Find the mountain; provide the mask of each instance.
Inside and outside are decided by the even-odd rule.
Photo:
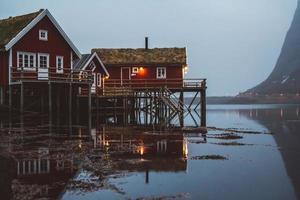
[[[246,95],[254,95],[252,94],[261,95],[288,94],[300,94],[300,4],[298,1],[298,5],[290,28],[286,36],[281,52],[274,69],[267,79],[263,82],[255,87],[249,90],[244,93]]]

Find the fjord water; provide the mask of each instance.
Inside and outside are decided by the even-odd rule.
[[[23,197],[34,198],[48,197],[52,199],[151,199],[155,198],[178,199],[300,199],[300,136],[299,132],[300,128],[299,105],[209,105],[207,115],[208,126],[221,129],[210,128],[207,134],[191,134],[181,135],[175,132],[164,132],[144,130],[137,130],[132,128],[108,126],[95,126],[89,133],[85,127],[76,125],[50,127],[47,121],[40,120],[35,130],[31,124],[22,133],[22,137],[16,131],[20,126],[19,122],[10,123],[11,129],[6,128],[9,123],[5,117],[1,124],[1,138],[0,143],[1,151],[0,192],[2,197],[19,199]],[[223,138],[226,128],[232,129],[226,132],[239,137],[233,138]],[[192,118],[186,118],[186,125],[194,125]],[[214,159],[213,155],[225,159]],[[35,160],[39,162],[29,162]]]

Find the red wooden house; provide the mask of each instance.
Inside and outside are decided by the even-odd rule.
[[[0,104],[3,104],[5,94],[9,86],[26,84],[31,85],[40,86],[46,83],[66,83],[70,84],[77,83],[76,87],[87,86],[92,83],[95,91],[96,85],[100,87],[102,78],[108,75],[104,66],[96,54],[82,55],[47,9],[45,10],[42,9],[37,12],[15,17],[10,17],[6,19],[0,20]],[[9,91],[9,94],[14,93]]]
[[[101,94],[104,83],[104,80],[108,78],[109,74],[107,70],[102,62],[96,53],[91,53],[93,54],[83,54],[81,58],[74,61],[74,70],[80,71],[80,78],[83,77],[83,78],[88,75],[87,72],[88,71],[92,72],[92,77],[93,81],[91,89],[92,94]],[[79,94],[82,95],[86,95],[88,91],[88,87],[87,86],[83,86],[79,88]]]
[[[146,48],[132,49],[94,49],[91,51],[97,53],[106,67],[110,75],[109,79],[105,81],[105,86],[127,86],[138,89],[155,88],[167,86],[169,89],[182,88],[184,76],[187,70],[186,48],[159,48],[149,49],[146,44]]]
[[[81,57],[81,54],[47,9],[21,16],[11,17],[0,21],[0,27],[1,37],[0,41],[1,69],[1,78],[0,80],[1,86],[6,86],[18,81],[35,80],[50,80],[54,77],[56,78],[63,77],[72,70],[73,60]]]

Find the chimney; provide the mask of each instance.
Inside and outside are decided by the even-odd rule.
[[[145,37],[145,49],[148,50],[148,37]]]

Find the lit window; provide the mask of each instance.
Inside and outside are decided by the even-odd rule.
[[[165,79],[166,77],[166,68],[164,67],[158,67],[157,70],[157,79]]]
[[[17,52],[18,57],[17,64],[17,68],[20,69],[29,70],[33,70],[31,71],[35,70],[36,66],[36,57],[34,53],[22,52]]]
[[[133,67],[132,69],[132,73],[137,74],[139,70],[138,67]]]
[[[63,61],[63,57],[61,56],[57,56],[56,59],[56,72],[59,73],[63,73],[63,64],[64,66]]]
[[[47,41],[48,39],[48,31],[44,30],[39,30],[39,39],[42,40]]]

